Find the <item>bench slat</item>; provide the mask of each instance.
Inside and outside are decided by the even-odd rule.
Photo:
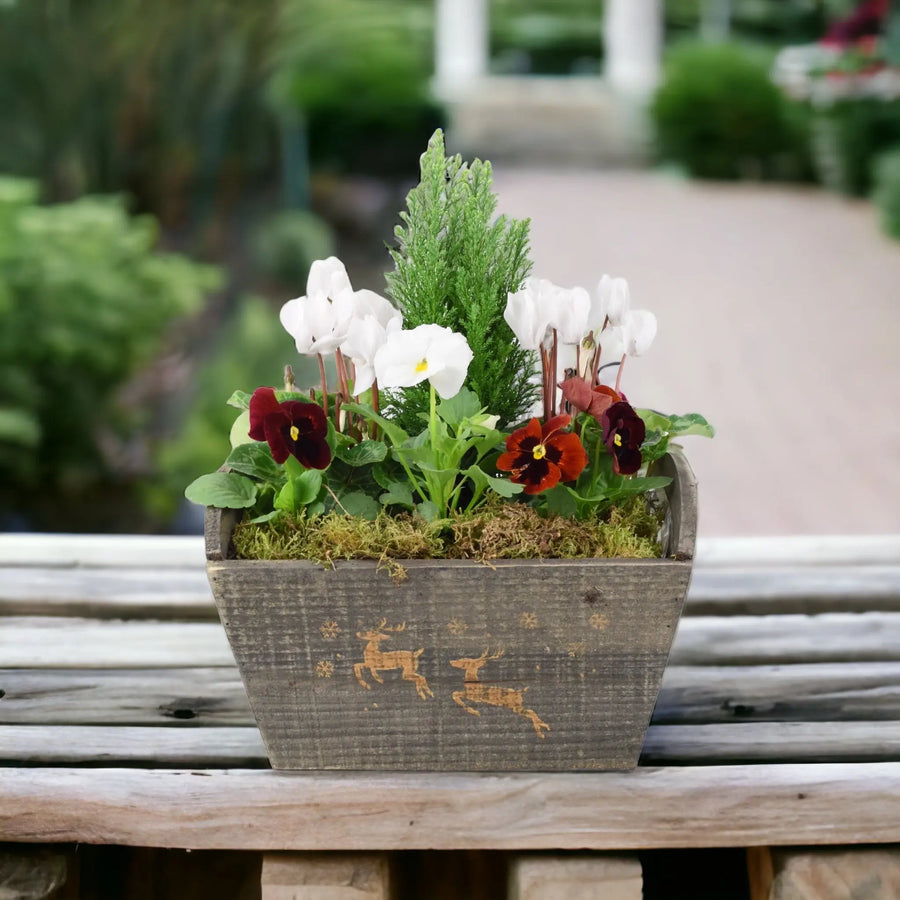
[[[248,770],[202,771],[122,769],[21,768],[4,771],[0,783],[0,841],[115,843],[129,845],[224,849],[536,849],[559,848],[613,849],[847,843],[900,843],[900,763],[809,765],[733,766],[647,768],[630,773],[481,775],[280,773]]]

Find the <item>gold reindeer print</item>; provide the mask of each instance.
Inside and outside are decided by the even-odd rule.
[[[571,642],[566,644],[566,648],[569,658],[575,658],[583,656],[587,648],[586,642]]]
[[[609,619],[606,615],[599,613],[595,613],[589,618],[589,623],[592,628],[599,631],[605,630],[609,624]]]
[[[536,614],[532,612],[523,612],[519,619],[519,624],[522,628],[531,629],[536,629],[538,626],[538,618]]]
[[[458,617],[453,617],[447,624],[446,626],[449,632],[454,636],[461,636],[468,630],[468,626],[465,621]]]
[[[419,657],[424,651],[424,647],[414,651],[407,650],[383,651],[379,649],[379,643],[391,639],[391,634],[404,632],[406,627],[405,621],[396,627],[386,627],[386,619],[382,619],[378,626],[370,630],[358,632],[356,637],[367,642],[363,652],[363,661],[354,665],[354,672],[360,685],[369,691],[371,687],[363,677],[363,672],[367,669],[374,680],[380,684],[384,683],[378,672],[401,669],[403,680],[413,681],[418,696],[422,699],[434,696],[424,676],[417,671]]]
[[[468,704],[483,704],[507,709],[530,720],[538,736],[543,739],[545,735],[542,730],[550,731],[550,726],[539,718],[535,711],[524,707],[523,695],[528,688],[517,689],[479,682],[478,670],[488,661],[499,659],[505,654],[502,649],[490,656],[487,648],[479,658],[462,658],[450,661],[450,665],[464,670],[464,690],[453,692],[452,697],[457,704],[473,715],[480,716],[481,712]]]
[[[331,619],[325,621],[319,629],[324,639],[329,640],[335,640],[342,631],[338,624],[335,620]]]

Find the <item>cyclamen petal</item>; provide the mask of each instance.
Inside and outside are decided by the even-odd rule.
[[[603,328],[604,322],[608,319],[610,325],[619,326],[623,324],[630,308],[630,293],[628,283],[624,278],[614,278],[604,274],[600,280],[595,293],[590,316],[590,326],[597,334]]]
[[[352,291],[350,280],[343,263],[336,257],[331,256],[323,260],[317,260],[312,263],[307,282],[307,297],[313,297],[318,296],[334,298],[343,293]]]
[[[625,353],[630,356],[640,356],[648,350],[657,333],[657,321],[654,314],[646,310],[633,310],[628,313],[620,329],[621,338],[625,348]]]

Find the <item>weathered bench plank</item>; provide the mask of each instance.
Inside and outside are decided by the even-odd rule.
[[[803,843],[900,842],[900,763],[643,768],[633,772],[578,775],[305,774],[239,770],[8,769],[0,774],[0,840],[43,842],[83,842],[218,849],[528,849],[567,848],[612,849],[743,846]]]

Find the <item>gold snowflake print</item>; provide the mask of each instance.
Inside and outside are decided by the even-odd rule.
[[[323,637],[327,640],[335,640],[342,630],[335,620],[326,620],[319,629]]]
[[[334,672],[334,666],[332,662],[323,659],[318,661],[315,668],[316,675],[321,678],[331,678]]]
[[[571,642],[566,645],[566,650],[570,658],[574,658],[582,656],[585,652],[587,648],[587,644],[584,642]]]
[[[529,629],[534,629],[538,627],[538,619],[536,614],[531,612],[523,612],[519,619],[519,625],[524,628]]]
[[[600,631],[605,630],[609,623],[609,618],[601,613],[595,613],[590,617],[589,622],[590,626],[596,630]]]
[[[447,625],[446,627],[451,634],[455,636],[461,636],[467,631],[468,627],[467,623],[463,620],[457,617],[453,617]]]

